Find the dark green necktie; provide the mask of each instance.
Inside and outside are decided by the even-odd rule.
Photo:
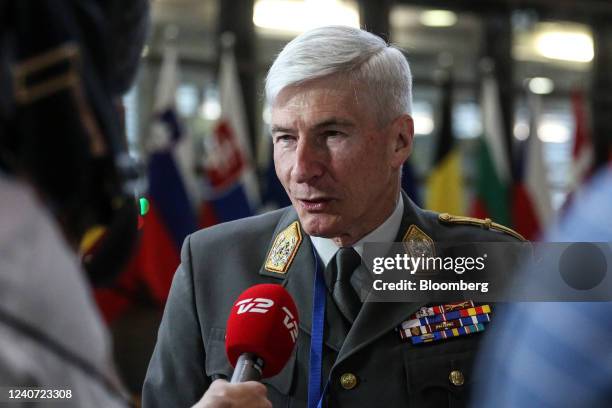
[[[335,279],[333,285],[332,296],[340,311],[349,322],[353,323],[361,307],[361,302],[356,292],[350,282],[351,275],[354,271],[361,263],[361,259],[358,253],[351,247],[342,247],[337,252],[331,262],[333,267],[335,267]]]

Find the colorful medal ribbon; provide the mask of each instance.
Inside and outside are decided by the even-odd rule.
[[[475,306],[472,300],[465,300],[457,302],[436,306],[426,307],[422,307],[410,316],[409,319],[401,323],[397,329],[402,340],[409,341],[414,344],[428,343],[471,334],[484,331],[486,327],[485,325],[491,321],[490,317],[491,309],[490,305]]]

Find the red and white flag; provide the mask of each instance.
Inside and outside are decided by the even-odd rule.
[[[528,239],[537,239],[553,220],[554,213],[551,201],[551,194],[549,186],[546,166],[543,151],[543,143],[538,134],[539,121],[541,113],[541,96],[530,93],[528,99],[531,114],[529,138],[526,143],[523,177],[515,183],[513,191],[513,224],[518,232]]]

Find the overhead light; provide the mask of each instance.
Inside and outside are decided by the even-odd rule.
[[[434,123],[432,117],[426,114],[414,114],[413,117],[414,129],[415,135],[422,136],[431,134],[434,128]]]
[[[481,108],[479,104],[471,102],[463,102],[457,104],[453,109],[453,126],[455,137],[462,139],[473,139],[482,135],[482,125]]]
[[[546,94],[550,94],[554,89],[554,83],[551,79],[544,77],[534,77],[529,80],[528,85],[529,90],[533,93],[542,95]]]
[[[205,119],[214,121],[219,119],[221,115],[221,107],[219,102],[215,100],[206,100],[200,107],[200,112],[201,116]]]
[[[423,25],[431,27],[447,27],[455,25],[457,21],[457,16],[454,12],[447,10],[428,10],[421,13],[419,20]]]
[[[359,13],[354,3],[342,2],[335,0],[305,0],[301,1],[291,0],[258,0],[255,4],[253,14],[253,22],[258,28],[288,34],[298,34],[313,28],[329,25],[343,25],[359,28]]]
[[[555,143],[565,143],[569,141],[570,137],[570,131],[567,126],[557,121],[543,121],[538,127],[538,136],[542,142]]]
[[[269,104],[266,104],[263,109],[262,116],[262,118],[264,122],[266,125],[270,125],[271,123],[271,109]]]
[[[513,55],[517,60],[526,61],[534,61],[555,64],[561,64],[566,68],[570,67],[574,70],[585,71],[589,69],[588,63],[594,59],[594,47],[591,29],[588,25],[564,21],[535,23],[530,29],[519,30],[515,32]]]
[[[416,100],[413,104],[412,114],[411,115],[413,119],[415,136],[423,136],[428,135],[432,133],[434,129],[433,112],[433,108],[431,104],[426,101],[420,100]]]
[[[541,31],[535,38],[535,48],[538,53],[546,58],[560,60],[585,63],[592,61],[594,54],[594,48],[592,36],[587,29],[573,28],[576,25],[551,24],[551,29]]]
[[[180,115],[185,117],[189,117],[195,114],[198,106],[198,92],[197,87],[190,84],[183,84],[178,87],[176,91],[175,98],[176,109]]]
[[[513,134],[516,140],[522,141],[526,140],[529,136],[530,129],[528,124],[524,122],[518,122],[514,125]]]

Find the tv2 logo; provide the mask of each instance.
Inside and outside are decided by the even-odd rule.
[[[284,306],[283,305],[282,309],[285,313],[286,314],[283,322],[286,328],[289,330],[293,343],[295,343],[297,338],[298,332],[298,325],[294,317],[290,311],[289,310],[289,309]]]
[[[237,314],[242,314],[248,312],[256,313],[260,313],[264,314],[268,312],[270,308],[274,305],[274,301],[270,299],[262,298],[248,298],[240,301],[235,304],[238,308]]]

